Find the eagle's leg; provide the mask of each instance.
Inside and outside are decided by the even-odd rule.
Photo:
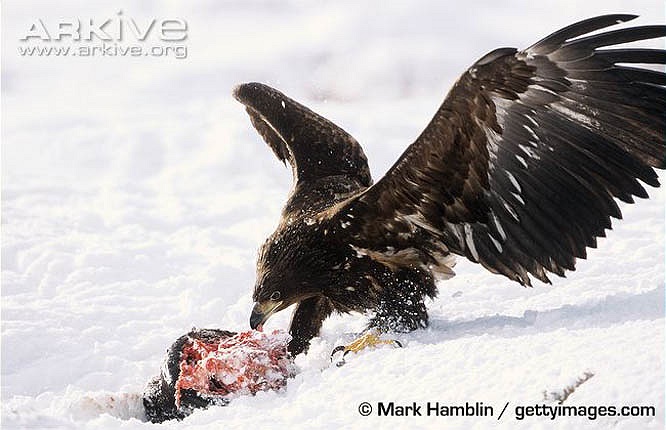
[[[428,273],[421,270],[409,269],[403,269],[396,272],[391,272],[382,277],[383,289],[374,315],[368,324],[368,328],[375,328],[382,332],[408,332],[428,326],[428,316],[426,307],[424,302],[426,297],[434,297],[437,290],[432,276]]]
[[[327,298],[321,297],[314,297],[302,301],[298,304],[293,314],[290,326],[290,335],[293,337],[288,346],[288,351],[294,356],[307,351],[311,339],[319,334],[320,329],[324,320],[332,313],[333,309],[331,302]]]
[[[350,352],[357,352],[370,346],[374,347],[383,344],[391,344],[401,347],[403,346],[397,340],[389,339],[380,339],[381,333],[398,332],[407,332],[428,326],[428,315],[424,301],[426,297],[434,297],[436,293],[436,287],[430,274],[419,270],[402,269],[396,272],[386,272],[384,276],[378,277],[381,281],[382,291],[378,304],[365,332],[349,345],[336,347],[331,354],[331,359],[337,352],[344,351],[342,361],[338,362],[338,366],[344,364],[344,357]]]

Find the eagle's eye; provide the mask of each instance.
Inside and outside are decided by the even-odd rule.
[[[281,293],[279,291],[275,291],[271,294],[270,299],[270,300],[275,301],[279,300],[281,296]]]

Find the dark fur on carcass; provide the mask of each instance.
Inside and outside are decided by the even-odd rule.
[[[183,348],[188,341],[195,339],[210,343],[218,343],[224,339],[234,336],[236,333],[228,331],[215,329],[195,329],[177,339],[167,351],[167,357],[160,374],[149,383],[144,393],[143,400],[146,416],[152,423],[158,423],[172,419],[182,419],[191,414],[194,409],[206,408],[212,405],[227,405],[229,401],[220,397],[203,396],[191,389],[185,389],[181,391],[181,407],[176,407],[176,384],[180,375],[180,365]]]

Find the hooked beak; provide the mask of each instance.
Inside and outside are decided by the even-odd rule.
[[[254,306],[251,313],[250,320],[250,326],[253,330],[259,328],[268,320],[271,315],[275,313],[283,302],[281,301],[275,302],[272,301],[268,302],[255,302]]]

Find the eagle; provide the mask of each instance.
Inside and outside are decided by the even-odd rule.
[[[586,19],[555,32],[523,50],[499,48],[480,58],[457,80],[428,125],[380,180],[373,182],[366,157],[359,143],[343,129],[277,90],[261,83],[244,83],[234,88],[233,96],[245,106],[252,124],[280,161],[290,164],[294,183],[276,230],[259,249],[250,326],[259,329],[271,315],[295,304],[290,326],[289,351],[294,355],[304,352],[331,313],[369,313],[369,329],[383,333],[415,330],[429,325],[425,299],[437,296],[437,282],[452,277],[455,256],[461,256],[526,287],[535,279],[550,284],[549,274],[562,275],[575,269],[576,259],[586,259],[586,248],[593,247],[611,226],[611,218],[622,219],[617,200],[632,204],[635,197],[648,198],[644,185],[660,186],[656,169],[665,169],[666,74],[656,69],[666,63],[666,50],[612,46],[666,36],[665,25],[652,25],[593,32],[634,19],[637,15],[613,14]]]

